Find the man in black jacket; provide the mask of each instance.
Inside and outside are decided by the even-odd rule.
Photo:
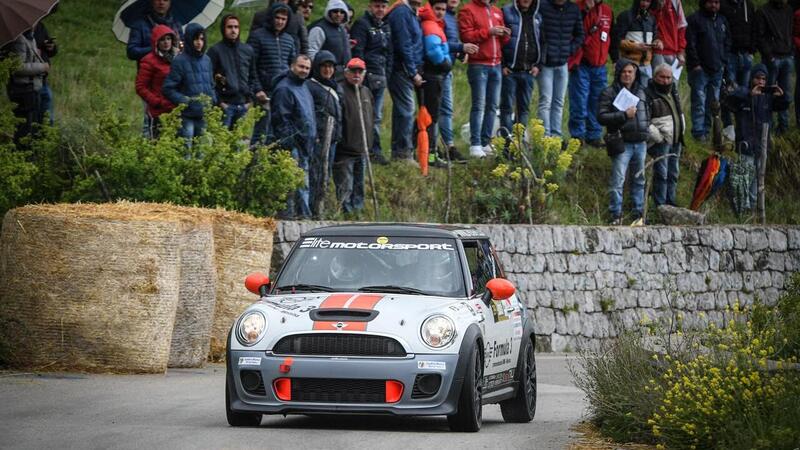
[[[719,15],[720,0],[700,0],[700,10],[689,17],[686,35],[686,64],[688,72],[688,79],[691,89],[691,102],[692,134],[694,138],[704,142],[708,140],[708,134],[711,128],[710,106],[712,101],[718,103],[723,73],[725,68],[730,47],[730,33],[727,21],[724,16]]]
[[[650,141],[654,144],[649,153],[658,160],[654,163],[653,178],[653,197],[656,205],[668,204],[676,207],[676,192],[679,173],[679,162],[683,140],[684,122],[677,86],[673,81],[673,73],[670,65],[663,63],[654,69],[653,77],[645,91],[649,105],[651,118],[650,133]]]
[[[757,27],[758,45],[762,61],[769,69],[768,86],[777,84],[787,96],[787,98],[791,98],[791,89],[790,84],[791,74],[794,70],[793,47],[793,13],[792,9],[785,0],[771,0],[758,11],[756,19]],[[778,121],[776,132],[780,134],[788,130],[788,110],[784,110],[778,113]]]
[[[367,69],[367,74],[365,84],[370,90],[373,96],[374,110],[373,145],[370,150],[372,162],[383,165],[388,163],[382,152],[380,144],[380,131],[382,120],[383,103],[388,74],[391,73],[392,55],[391,31],[388,22],[384,21],[388,5],[388,0],[371,0],[368,7],[363,16],[358,19],[350,30],[351,39],[355,44],[352,49],[352,55],[365,61]]]
[[[289,14],[286,26],[284,31],[295,39],[295,48],[302,54],[307,54],[308,50],[308,32],[303,14],[298,12],[298,8],[292,0],[269,0],[266,8],[255,13],[251,25],[250,31],[267,26],[271,28],[272,15],[269,10],[275,2],[284,4],[289,7]]]
[[[231,130],[236,121],[247,113],[256,92],[262,91],[257,75],[254,52],[248,44],[241,43],[239,39],[240,30],[238,17],[230,14],[223,17],[221,24],[223,40],[210,48],[207,55],[211,58],[216,93],[220,108],[224,111],[224,124]]]
[[[640,83],[640,77],[638,66],[630,60],[621,58],[616,62],[615,80],[613,84],[604,90],[600,97],[598,105],[598,122],[607,127],[606,142],[609,155],[612,159],[612,172],[609,185],[610,202],[609,209],[612,225],[622,225],[623,188],[630,164],[630,173],[635,175],[630,184],[634,219],[642,217],[644,202],[644,176],[643,171],[646,155],[646,141],[649,136],[648,128],[651,121],[644,88]],[[615,99],[624,88],[640,99],[636,106],[632,106],[623,111],[614,106]]]

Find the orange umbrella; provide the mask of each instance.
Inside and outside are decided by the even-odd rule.
[[[432,118],[426,106],[421,106],[417,118],[417,127],[418,131],[417,136],[417,156],[421,171],[424,176],[427,176],[428,172],[429,142],[429,138],[427,128],[433,123]]]
[[[713,184],[715,178],[720,169],[720,161],[719,156],[715,154],[706,159],[706,160],[701,166],[694,192],[690,208],[693,210],[697,211],[710,194]]]

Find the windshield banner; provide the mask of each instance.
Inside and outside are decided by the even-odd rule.
[[[421,242],[413,240],[410,237],[402,240],[411,242],[389,242],[389,238],[385,237],[378,237],[373,241],[369,241],[374,238],[353,237],[334,241],[323,238],[306,238],[300,243],[300,248],[331,249],[359,249],[382,250],[438,250],[455,251],[455,246],[451,243],[439,241],[429,242]]]

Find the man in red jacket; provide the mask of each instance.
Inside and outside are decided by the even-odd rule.
[[[568,66],[570,73],[568,86],[569,92],[569,128],[571,137],[584,140],[590,145],[598,147],[603,145],[601,139],[602,127],[597,120],[598,99],[607,82],[606,62],[608,58],[612,32],[613,14],[611,6],[599,0],[577,0],[583,19],[584,41],[578,51],[568,59]]]
[[[652,60],[652,68],[664,63],[672,65],[676,59],[679,61],[679,67],[685,65],[686,31],[688,23],[682,5],[681,0],[657,0],[653,3],[652,12],[656,19],[657,30],[657,34],[663,46],[661,49],[654,49],[655,54]]]
[[[153,50],[141,59],[136,79],[135,86],[137,94],[145,101],[148,125],[147,129],[148,137],[154,139],[158,137],[160,124],[158,119],[161,114],[171,111],[176,106],[163,95],[162,88],[164,80],[170,72],[170,66],[173,58],[178,52],[177,37],[173,30],[165,25],[157,25],[153,30],[151,37]]]
[[[477,45],[479,50],[467,59],[468,66],[467,73],[472,95],[472,102],[470,116],[470,156],[475,157],[484,157],[492,151],[490,144],[499,101],[502,75],[502,47],[510,40],[511,30],[505,26],[502,11],[491,4],[490,0],[473,0],[462,8],[458,15],[458,23],[461,41]]]

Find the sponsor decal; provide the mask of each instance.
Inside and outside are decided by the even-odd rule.
[[[238,364],[241,366],[260,366],[262,358],[260,357],[240,357],[239,360]]]
[[[264,305],[270,308],[278,311],[283,314],[288,315],[294,317],[300,317],[300,305],[284,304],[268,302],[265,302]]]
[[[490,305],[495,322],[501,322],[509,319],[506,310],[506,302],[504,301],[492,300]]]
[[[514,369],[511,369],[495,374],[488,375],[482,378],[484,388],[492,388],[496,386],[510,382],[513,378],[513,373]]]
[[[389,241],[388,237],[383,236],[377,238],[376,241],[379,244],[387,244]]]
[[[355,242],[334,242],[320,238],[305,238],[299,248],[337,249],[359,249],[382,250],[438,250],[455,251],[455,247],[451,244],[447,243],[388,243],[388,238],[382,238],[387,240],[387,243],[373,242],[365,242],[361,241]]]
[[[446,362],[440,361],[418,361],[418,369],[442,370],[446,370]]]
[[[521,320],[517,320],[513,323],[514,327],[513,334],[514,338],[518,338],[522,336],[523,334],[523,328]]]
[[[319,305],[319,309],[357,309],[372,310],[379,301],[385,297],[383,295],[369,294],[334,294],[329,296]],[[368,322],[318,321],[314,321],[312,330],[324,330],[329,331],[333,330],[340,331],[344,330],[351,331],[366,331]]]
[[[497,340],[487,342],[484,349],[485,369],[492,367],[497,367],[511,362],[510,358],[504,358],[512,353],[512,343],[511,339],[507,339],[498,343]]]

